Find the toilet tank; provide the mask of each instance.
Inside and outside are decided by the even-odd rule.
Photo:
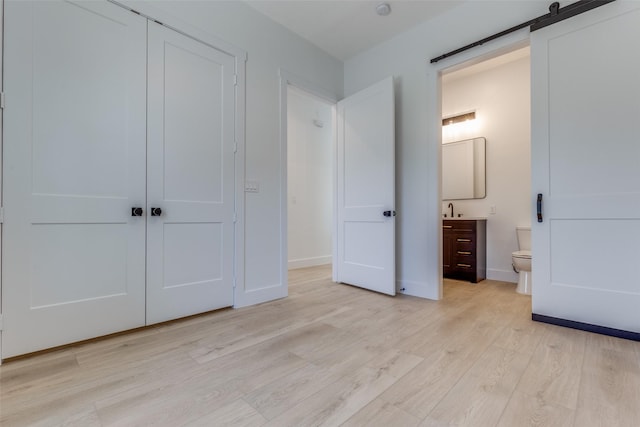
[[[531,227],[516,227],[517,237],[519,250],[531,250]]]

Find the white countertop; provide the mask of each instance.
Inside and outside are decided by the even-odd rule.
[[[448,220],[455,220],[453,221],[460,220],[487,220],[487,217],[479,217],[463,216],[461,217],[456,217],[452,218],[450,217],[442,218],[443,221]]]

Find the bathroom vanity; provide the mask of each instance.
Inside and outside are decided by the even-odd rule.
[[[476,283],[486,278],[486,218],[457,218],[443,220],[443,277],[448,278],[468,281]]]

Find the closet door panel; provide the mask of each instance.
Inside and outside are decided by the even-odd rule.
[[[223,93],[223,65],[205,56],[201,56],[199,50],[205,50],[207,46],[177,46],[167,41],[164,52],[164,110],[164,199],[196,202],[223,203],[223,185],[222,166],[224,142],[222,109]],[[188,49],[196,47],[201,49]]]
[[[154,207],[161,207],[162,215],[148,217],[147,272],[147,325],[232,305],[233,296],[234,128],[234,58],[211,47],[160,25],[149,23],[148,138],[148,213]]]
[[[51,1],[43,2],[6,2],[5,75],[6,98],[3,163],[5,215],[2,264],[4,321],[2,354],[4,358],[144,325],[145,302],[145,220],[131,216],[131,206],[145,206],[146,20],[108,2]]]

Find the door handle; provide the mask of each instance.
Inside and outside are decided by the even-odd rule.
[[[542,201],[543,197],[542,193],[538,193],[537,198],[537,220],[539,223],[543,222],[542,207]]]
[[[142,216],[143,214],[143,209],[140,207],[132,207],[131,210],[131,216],[136,217]]]
[[[162,209],[158,207],[151,207],[151,216],[161,216],[162,214]]]
[[[396,212],[395,210],[393,211],[385,211],[383,212],[383,216],[387,217],[396,216]]]

